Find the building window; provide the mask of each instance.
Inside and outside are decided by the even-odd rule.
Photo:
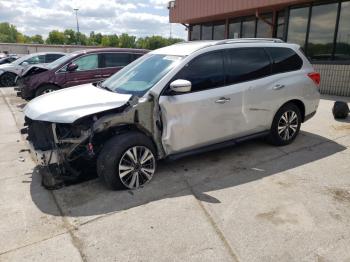
[[[305,48],[305,44],[306,36],[308,21],[309,11],[309,7],[304,7],[306,8],[302,8],[294,9],[290,10],[290,11],[288,33],[287,41],[290,42],[298,44],[303,48]]]
[[[239,21],[235,21],[237,22],[231,22],[229,25],[229,37],[230,39],[239,38],[241,37],[241,22]]]
[[[312,7],[312,11],[309,36],[307,50],[307,55],[313,60],[328,60],[332,58],[334,35],[335,31],[335,27],[337,15],[338,5],[336,2],[331,4],[321,5]]]
[[[190,28],[192,28],[191,35],[191,39],[192,41],[199,40],[200,40],[200,38],[201,26],[199,25],[194,25]]]
[[[273,22],[272,13],[270,14],[265,14],[261,15],[257,22],[257,33],[256,37],[261,38],[271,38],[273,34]]]
[[[350,2],[343,2],[341,8],[340,18],[338,30],[336,47],[335,52],[334,58],[338,60],[350,60]]]
[[[255,36],[255,32],[256,20],[255,18],[251,18],[242,22],[242,33],[241,33],[243,38],[254,38]]]
[[[222,40],[226,38],[225,35],[225,23],[221,23],[223,24],[214,24],[213,29],[213,39],[216,40]]]
[[[212,24],[203,24],[202,27],[202,35],[201,39],[204,40],[212,40],[213,38],[213,28]]]
[[[284,35],[285,29],[285,13],[283,10],[282,12],[278,12],[277,17],[276,33],[276,37],[283,40],[284,39],[285,39]]]

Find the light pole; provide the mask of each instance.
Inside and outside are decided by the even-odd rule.
[[[78,10],[80,10],[76,8],[74,9],[76,17],[77,31],[76,43],[77,45],[80,41],[79,40],[79,29],[78,14]]]

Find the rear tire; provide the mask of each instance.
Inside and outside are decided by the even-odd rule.
[[[41,96],[41,95],[52,92],[57,90],[57,87],[54,85],[44,85],[40,87],[36,90],[35,95],[35,97]]]
[[[146,136],[141,133],[133,131],[118,135],[109,140],[104,146],[97,159],[97,172],[102,181],[105,183],[107,187],[114,190],[121,189],[136,189],[145,185],[152,179],[156,169],[156,151],[152,141]]]
[[[7,72],[3,73],[0,77],[0,86],[5,87],[10,87],[15,86],[15,80],[17,76],[16,74],[10,72]]]
[[[284,105],[279,109],[274,118],[271,128],[269,138],[270,143],[277,146],[283,146],[292,143],[299,133],[302,120],[300,109],[294,103],[289,103]]]

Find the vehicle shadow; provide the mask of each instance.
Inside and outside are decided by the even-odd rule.
[[[34,202],[42,212],[58,216],[76,217],[95,216],[128,209],[167,198],[186,196],[192,194],[199,200],[212,203],[220,203],[220,199],[213,198],[205,193],[208,192],[237,186],[261,179],[323,159],[346,149],[347,148],[327,138],[306,132],[302,132],[293,144],[281,148],[273,147],[261,140],[257,140],[244,143],[238,146],[189,157],[178,161],[170,162],[163,161],[159,163],[158,171],[151,183],[138,190],[110,191],[97,179],[92,180],[76,185],[69,186],[52,192],[56,202],[59,206],[60,212],[53,208],[49,201],[43,198],[43,194],[37,193],[41,179],[36,170],[34,170],[31,186],[31,195]]]

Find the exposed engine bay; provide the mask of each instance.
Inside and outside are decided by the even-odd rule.
[[[101,149],[106,141],[115,135],[135,129],[141,131],[152,139],[157,148],[158,155],[158,159],[163,157],[164,153],[161,142],[160,127],[160,120],[158,108],[154,107],[153,96],[146,98],[141,98],[133,97],[124,105],[118,108],[89,115],[81,118],[71,123],[54,123],[45,121],[35,120],[26,117],[25,122],[27,137],[31,147],[32,156],[40,168],[43,176],[43,184],[46,188],[51,189],[59,188],[67,183],[73,183],[80,178],[84,170],[80,167],[86,168],[91,170]]]

